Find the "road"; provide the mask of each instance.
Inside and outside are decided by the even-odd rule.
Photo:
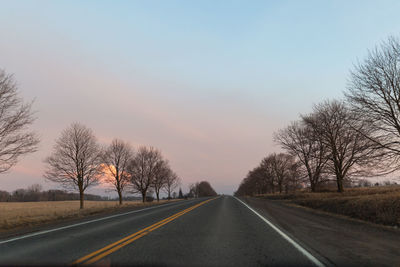
[[[72,225],[59,229],[55,227],[32,235],[18,237],[6,240],[0,240],[0,265],[72,265],[76,264],[162,266],[263,266],[267,265],[280,266],[309,266],[322,265],[320,257],[314,256],[287,236],[263,217],[257,214],[239,200],[230,196],[222,196],[217,198],[188,200],[154,207],[112,217],[82,222],[77,225]]]

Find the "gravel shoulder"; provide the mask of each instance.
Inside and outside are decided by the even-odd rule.
[[[395,228],[382,226],[327,213],[291,205],[280,200],[268,200],[248,197],[242,199],[277,226],[283,230],[304,247],[311,252],[320,256],[333,265],[344,266],[400,266],[400,230]]]

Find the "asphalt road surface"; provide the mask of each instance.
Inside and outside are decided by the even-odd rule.
[[[111,217],[106,217],[92,221],[84,221],[67,227],[46,229],[41,232],[0,241],[0,265],[72,265],[91,264],[107,266],[112,265],[167,266],[264,266],[268,265],[277,266],[323,266],[322,260],[310,253],[267,220],[238,199],[228,196],[222,196],[217,198],[188,200],[149,208],[129,213]]]

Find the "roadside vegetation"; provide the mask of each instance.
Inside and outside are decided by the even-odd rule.
[[[270,153],[253,169],[248,172],[235,193],[238,196],[254,196],[261,195],[269,199],[288,199],[297,204],[383,224],[399,225],[400,217],[400,190],[397,184],[400,154],[400,41],[397,37],[389,37],[386,41],[369,52],[367,58],[353,66],[344,98],[323,101],[314,105],[311,112],[307,114],[301,114],[299,119],[275,133],[274,140],[284,151],[280,153]],[[354,189],[356,185],[370,186],[369,178],[380,179],[393,179],[387,183],[393,187],[360,188]],[[332,192],[334,187],[336,192]]]
[[[287,194],[273,194],[257,195],[254,197],[274,200],[283,200],[295,204],[324,211],[343,215],[362,220],[369,221],[374,223],[400,227],[400,185],[393,185],[391,186],[365,187],[359,188],[348,188],[344,193],[332,192],[316,192],[298,191]]]

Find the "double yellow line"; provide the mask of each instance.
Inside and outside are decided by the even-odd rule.
[[[171,216],[152,225],[130,235],[121,239],[118,241],[106,246],[83,257],[73,262],[72,265],[84,264],[84,265],[88,264],[92,264],[127,245],[144,236],[166,224],[189,212],[194,209],[211,201],[215,199],[214,197],[213,199],[209,199],[186,209]]]

